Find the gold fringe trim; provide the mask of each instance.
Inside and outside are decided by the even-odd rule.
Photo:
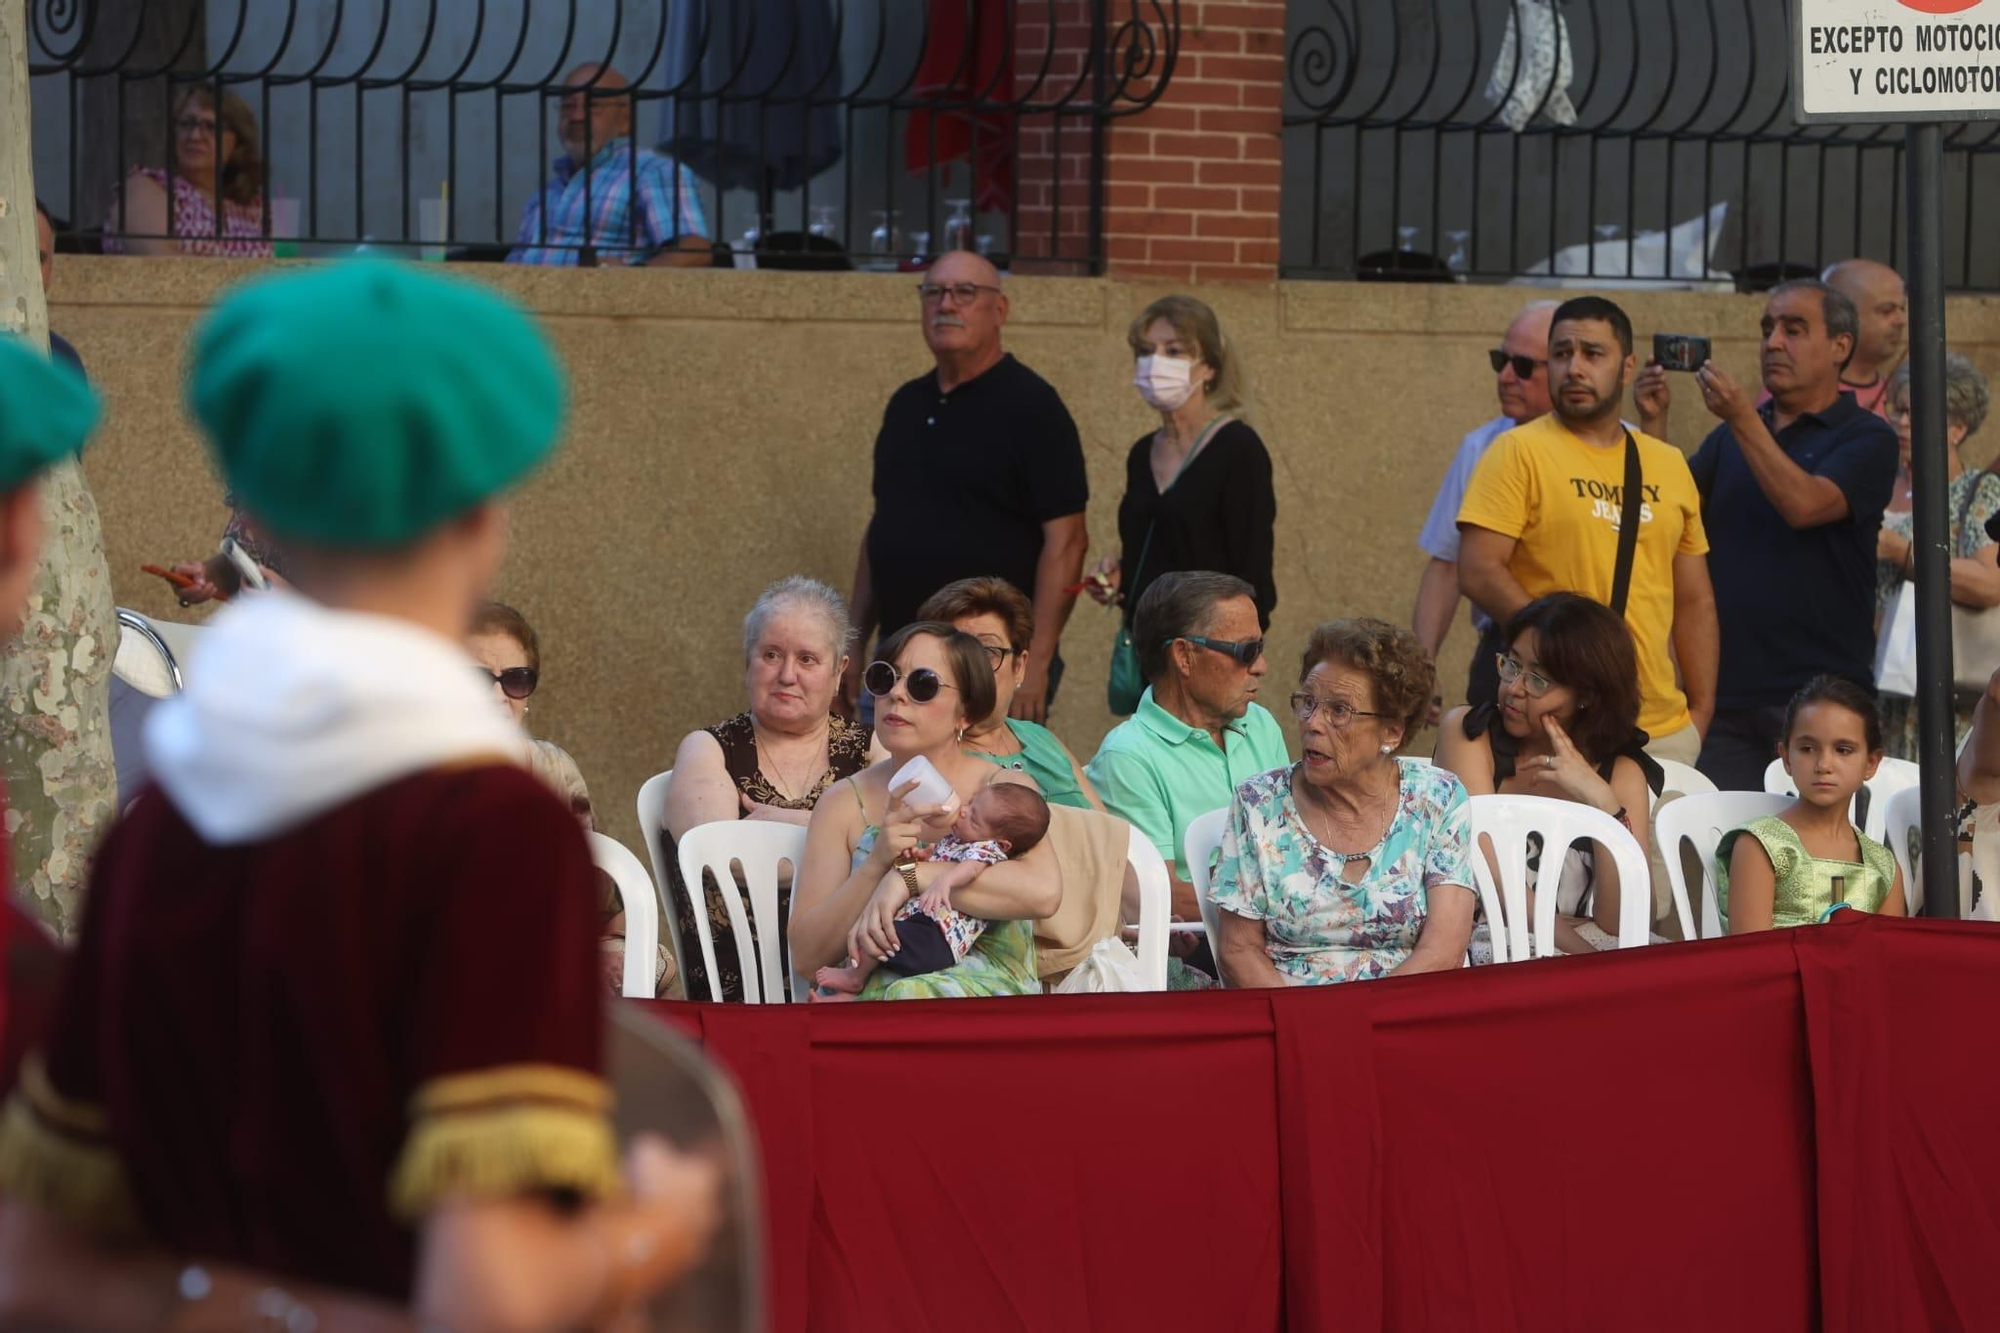
[[[411,1111],[412,1118],[494,1108],[526,1102],[551,1103],[598,1113],[609,1111],[613,1096],[604,1078],[569,1066],[550,1064],[518,1064],[436,1077],[423,1084],[412,1098]]]
[[[585,1111],[572,1106],[515,1105],[423,1116],[414,1125],[390,1179],[389,1202],[394,1216],[413,1223],[445,1199],[453,1196],[491,1199],[552,1190],[572,1191],[590,1199],[613,1195],[620,1185],[615,1144],[610,1120],[600,1111]]]
[[[105,1239],[135,1239],[142,1231],[124,1165],[110,1144],[71,1136],[42,1117],[30,1102],[32,1095],[25,1086],[0,1110],[0,1193],[42,1209],[83,1230]]]

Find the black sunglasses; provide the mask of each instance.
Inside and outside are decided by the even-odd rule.
[[[1265,641],[1261,638],[1241,641],[1230,641],[1218,640],[1196,635],[1178,636],[1189,642],[1229,656],[1247,669],[1264,656]],[[1169,639],[1163,642],[1163,648],[1175,640]]]
[[[909,698],[916,703],[927,703],[935,699],[940,689],[951,689],[955,688],[941,679],[937,672],[928,668],[917,668],[905,674],[900,672],[889,662],[879,660],[870,664],[864,672],[863,683],[870,694],[879,698],[889,696],[899,679],[903,682]]]
[[[496,672],[479,667],[480,672],[500,688],[505,697],[514,700],[525,700],[535,692],[538,684],[538,673],[535,668],[525,666],[509,668]]]
[[[1511,355],[1500,349],[1490,349],[1489,358],[1493,372],[1498,374],[1511,363],[1517,378],[1525,381],[1532,377],[1537,368],[1546,365],[1546,359],[1537,359],[1522,355]]]

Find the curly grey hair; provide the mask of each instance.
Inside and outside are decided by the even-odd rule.
[[[745,618],[743,628],[744,658],[748,661],[771,618],[781,612],[804,611],[820,616],[826,626],[831,657],[837,659],[850,651],[855,637],[845,600],[832,587],[806,576],[794,575],[776,581],[762,592]]]
[[[1947,421],[1963,425],[1968,439],[1979,430],[1990,408],[1990,391],[1987,378],[1968,357],[1957,353],[1947,353],[1945,360],[1945,407]],[[1890,404],[1906,401],[1910,387],[1910,368],[1907,361],[1894,372],[1887,390]]]

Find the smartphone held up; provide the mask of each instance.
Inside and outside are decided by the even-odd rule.
[[[1711,356],[1710,340],[1704,336],[1655,333],[1653,345],[1653,361],[1669,371],[1696,372]]]

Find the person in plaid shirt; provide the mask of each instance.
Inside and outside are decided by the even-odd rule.
[[[557,133],[567,153],[553,164],[553,176],[526,206],[509,263],[578,266],[588,248],[597,263],[708,266],[711,252],[694,176],[669,157],[632,145],[633,98],[603,96],[606,91],[630,86],[616,69],[585,63],[565,77],[569,91],[560,104]]]

